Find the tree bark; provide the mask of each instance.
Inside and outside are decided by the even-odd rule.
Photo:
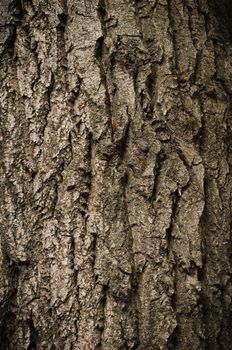
[[[231,315],[232,285],[231,281],[232,105],[232,6],[229,1],[185,0],[68,0],[17,0],[10,2],[1,0],[0,8],[1,136],[1,181],[0,320],[0,350],[118,350],[122,349],[153,350],[164,349],[191,350],[232,350]]]

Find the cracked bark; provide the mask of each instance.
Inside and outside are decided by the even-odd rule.
[[[0,5],[1,163],[0,338],[0,350],[46,349],[110,350],[129,349],[146,350],[163,349],[232,350],[231,323],[231,245],[232,87],[232,42],[231,21],[232,7],[229,1],[202,0],[98,1],[20,0],[10,2],[3,0]]]

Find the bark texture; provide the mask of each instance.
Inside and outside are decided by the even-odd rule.
[[[232,349],[231,314],[232,285],[231,280],[232,106],[232,6],[230,1],[184,0],[13,0],[0,0],[1,166],[0,339],[0,350],[165,350],[227,350]]]

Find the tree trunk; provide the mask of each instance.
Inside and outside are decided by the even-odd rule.
[[[229,0],[114,0],[17,0],[13,1],[1,0],[0,8],[1,102],[1,169],[0,344],[0,350],[118,350],[122,349],[153,350],[163,349],[192,350],[232,350],[231,218],[232,116],[232,6]]]

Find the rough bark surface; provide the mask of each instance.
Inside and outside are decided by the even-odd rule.
[[[193,350],[232,350],[231,315],[232,284],[231,279],[231,248],[232,84],[232,6],[229,1],[185,0],[48,0],[0,0],[1,179],[0,322],[0,349],[5,350],[117,350],[121,349],[154,350],[162,349]]]

